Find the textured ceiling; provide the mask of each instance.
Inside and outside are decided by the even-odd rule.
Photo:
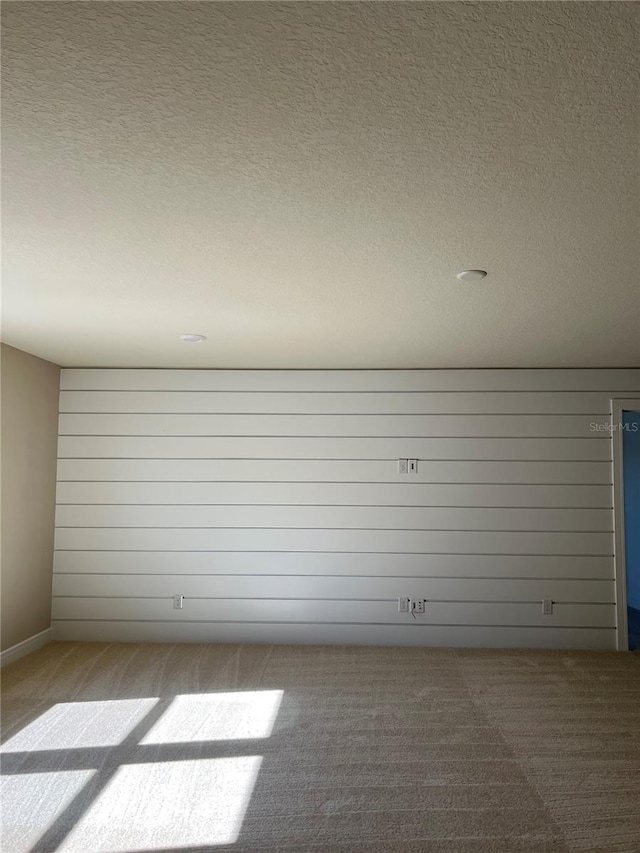
[[[240,367],[412,367],[631,366],[640,364],[640,256],[638,248],[638,5],[633,3],[269,3],[116,3],[16,2],[3,4],[4,341],[64,365]],[[461,284],[454,274],[465,266],[489,269],[483,284]],[[208,342],[190,347],[177,339],[183,331],[206,334]]]

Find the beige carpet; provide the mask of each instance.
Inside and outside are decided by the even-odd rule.
[[[3,670],[3,853],[58,850],[64,853],[129,853],[285,851],[352,851],[356,853],[540,853],[565,851],[640,852],[640,657],[629,654],[338,647],[158,645],[56,643]]]

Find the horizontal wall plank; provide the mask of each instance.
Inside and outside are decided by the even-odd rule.
[[[388,578],[305,576],[169,575],[161,576],[139,575],[93,575],[55,574],[52,595],[63,597],[131,597],[142,598],[171,597],[179,593],[187,598],[317,599],[386,600],[402,597],[425,598],[430,601],[463,602],[533,602],[539,607],[542,599],[550,599],[557,603],[586,603],[615,604],[615,590],[613,581],[558,580],[419,578],[404,577]]]
[[[397,460],[293,460],[237,459],[229,460],[207,459],[108,459],[62,458],[58,460],[58,481],[99,481],[196,482],[200,481],[269,482],[385,482],[408,483],[408,476],[398,474]],[[612,465],[610,461],[493,461],[421,460],[416,475],[411,475],[410,482],[442,484],[548,484],[605,485],[612,488]]]
[[[195,414],[61,414],[59,418],[59,434],[66,436],[179,436],[263,437],[408,437],[535,438],[558,437],[609,440],[606,432],[610,424],[609,415],[487,415],[335,415],[267,414],[249,415],[223,414],[217,415]]]
[[[640,369],[522,369],[504,370],[486,369],[450,370],[232,370],[127,369],[66,369],[61,370],[61,390],[208,391],[341,391],[477,391],[576,391],[637,392],[640,388]]]
[[[395,601],[362,601],[227,599],[186,599],[182,610],[173,609],[172,599],[54,597],[52,619],[139,619],[175,621],[292,622],[403,624],[412,618],[409,614],[398,612]],[[440,625],[508,625],[515,626],[611,628],[615,626],[615,609],[613,605],[571,604],[555,604],[553,615],[542,616],[540,603],[495,603],[437,602],[427,606],[425,614],[418,617],[423,624]]]
[[[57,495],[58,504],[181,504],[186,506],[194,504],[279,504],[361,506],[421,506],[565,507],[612,508],[612,490],[610,486],[541,485],[525,485],[386,483],[290,483],[270,482],[112,482],[108,481],[70,482],[58,482]]]
[[[60,395],[60,413],[95,413],[262,414],[393,414],[457,414],[470,415],[493,414],[513,414],[603,415],[611,413],[611,396],[601,392],[542,393],[440,392],[401,392],[309,393],[185,391],[62,391]]]
[[[598,555],[607,556],[613,554],[612,534],[596,532],[567,533],[563,532],[413,531],[367,530],[265,529],[213,529],[57,528],[55,538],[55,548],[61,550],[141,550],[248,551],[252,550],[432,553]]]
[[[560,579],[614,580],[613,558],[609,556],[554,556],[455,554],[414,554],[262,552],[98,551],[55,551],[54,558],[54,573],[90,574],[103,573],[163,575],[217,574],[314,576],[405,577]]]
[[[612,453],[611,438],[355,438],[268,437],[102,436],[59,436],[58,457],[109,458],[149,458],[326,459],[386,459],[391,460],[405,457],[432,460],[561,460],[610,461]]]
[[[410,625],[344,625],[208,622],[199,623],[154,621],[100,621],[92,619],[84,621],[53,621],[54,638],[59,641],[219,643],[252,643],[380,645],[446,647],[531,648],[601,650],[613,651],[616,647],[616,631],[612,629],[586,628],[558,628],[519,626],[438,626],[422,625],[416,622]]]
[[[607,509],[539,509],[497,508],[332,506],[174,505],[121,506],[117,505],[58,505],[56,513],[57,527],[212,528],[368,528],[392,530],[593,531],[613,531],[613,513]]]

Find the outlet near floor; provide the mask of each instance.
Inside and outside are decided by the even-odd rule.
[[[424,614],[426,609],[426,599],[414,599],[406,597],[400,597],[398,600],[398,612],[417,614]]]

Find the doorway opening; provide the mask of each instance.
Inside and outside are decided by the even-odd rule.
[[[640,651],[640,400],[613,400],[612,419],[614,462],[615,564],[616,571],[618,650]]]
[[[625,555],[627,598],[628,643],[630,650],[640,650],[640,411],[623,411],[622,426],[623,464]]]

